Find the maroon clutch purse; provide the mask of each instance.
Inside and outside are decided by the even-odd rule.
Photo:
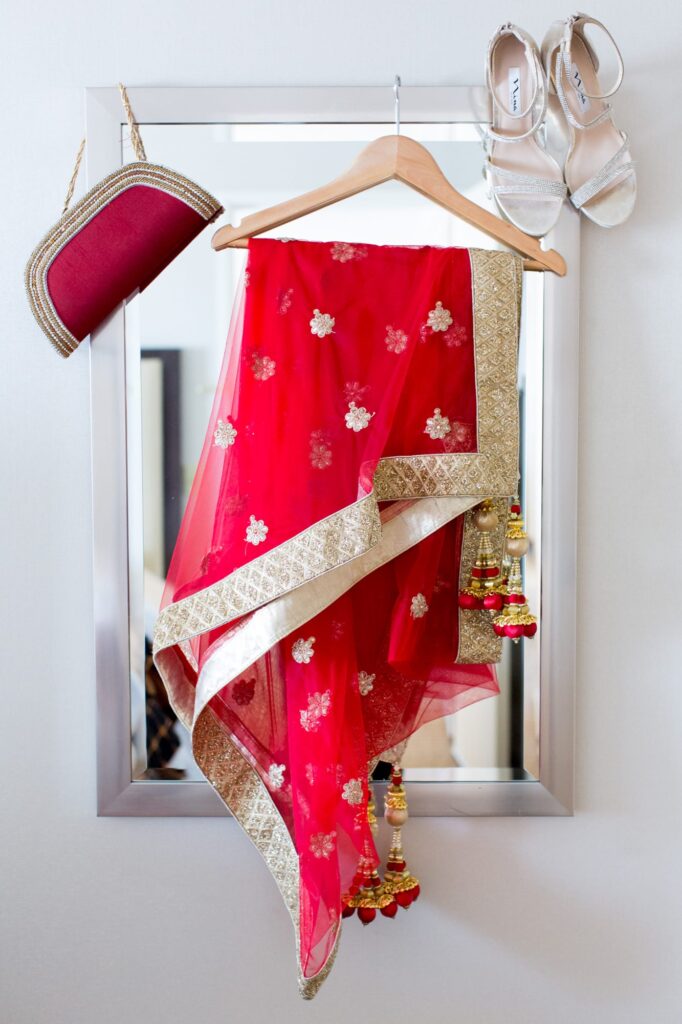
[[[147,162],[137,128],[133,120],[125,90],[121,89],[138,161],[122,167],[101,181],[58,221],[33,252],[27,264],[25,276],[28,299],[37,321],[58,352],[66,358],[121,303],[146,287],[223,209],[218,201],[192,181],[172,170]]]

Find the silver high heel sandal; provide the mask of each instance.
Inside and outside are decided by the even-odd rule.
[[[484,142],[486,153],[484,172],[490,192],[501,214],[514,225],[529,234],[538,237],[550,231],[558,219],[567,191],[559,165],[540,143],[539,132],[544,123],[547,107],[548,85],[537,44],[524,30],[508,22],[498,28],[488,47],[485,75],[491,104],[491,126],[486,130]]]
[[[624,71],[622,56],[614,39],[602,23],[585,14],[577,14],[563,21],[555,22],[549,29],[542,46],[543,60],[551,86],[556,92],[567,123],[570,143],[565,162],[564,173],[572,205],[600,227],[614,227],[624,222],[631,215],[636,199],[636,177],[626,134],[617,129],[613,121],[611,105],[604,102],[619,89]],[[586,25],[594,25],[605,34],[614,47],[618,63],[616,82],[609,91],[602,91],[598,77],[599,61],[593,47],[586,38],[584,30]]]

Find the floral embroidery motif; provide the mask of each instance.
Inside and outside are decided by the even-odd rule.
[[[225,450],[228,446],[234,445],[237,431],[229,420],[225,421],[219,419],[217,423],[217,427],[214,433],[214,445]]]
[[[256,380],[265,381],[274,375],[276,367],[275,361],[269,357],[258,353],[254,353],[252,359],[252,371]]]
[[[468,452],[474,450],[474,430],[471,424],[454,421],[451,424],[450,431],[444,441],[444,447],[446,451],[450,453],[463,451]]]
[[[358,685],[361,696],[367,696],[373,689],[373,683],[376,677],[376,673],[368,673],[364,671],[360,671],[358,674]]]
[[[328,690],[323,693],[317,692],[309,696],[307,709],[300,711],[300,722],[305,731],[310,732],[315,732],[319,727],[321,721],[329,712],[331,705],[331,692]]]
[[[396,354],[400,354],[406,349],[408,341],[408,336],[404,331],[387,325],[386,332],[385,343],[388,351]]]
[[[316,766],[311,763],[307,763],[305,767],[305,773],[307,781],[310,786],[314,785],[316,779],[317,771]]]
[[[335,846],[335,834],[332,832],[327,834],[323,833],[319,833],[311,835],[309,847],[312,854],[317,858],[321,858],[328,859],[334,850]]]
[[[297,639],[292,646],[291,653],[295,662],[302,664],[309,664],[314,654],[313,646],[316,639],[315,637],[309,637],[307,640],[302,638]]]
[[[284,780],[285,765],[273,763],[270,767],[268,773],[268,783],[271,789],[276,790],[280,789],[282,787]]]
[[[311,450],[310,459],[313,468],[320,469],[328,468],[332,462],[332,453],[331,448],[323,445],[317,445]]]
[[[278,297],[278,313],[281,315],[286,315],[292,304],[293,288],[288,288],[288,289],[280,291]]]
[[[352,260],[364,258],[367,254],[367,249],[361,246],[357,246],[344,242],[335,242],[331,248],[332,259],[342,263],[345,263]]]
[[[434,309],[429,312],[427,321],[427,325],[434,332],[445,332],[453,321],[449,310],[444,308],[441,301],[437,301]]]
[[[451,427],[448,417],[442,416],[440,408],[436,408],[432,417],[427,418],[426,425],[424,432],[433,440],[439,440],[444,438],[449,434]]]
[[[339,640],[344,636],[345,632],[345,625],[342,621],[338,620],[333,620],[331,624],[331,633],[333,640]]]
[[[265,524],[263,520],[257,520],[254,515],[251,515],[246,531],[245,541],[256,546],[265,540],[269,529]]]
[[[370,391],[370,386],[361,386],[359,382],[347,382],[344,388],[344,400],[348,403],[352,402],[361,403],[366,394]]]
[[[313,467],[317,469],[324,469],[329,467],[332,462],[332,450],[330,441],[324,431],[319,430],[311,432],[310,443],[310,461]]]
[[[467,341],[468,333],[464,325],[455,322],[451,327],[448,328],[444,334],[444,340],[448,348],[461,346]]]
[[[246,506],[248,495],[233,495],[225,499],[223,506],[223,510],[226,515],[235,515],[243,512]]]
[[[368,426],[371,419],[376,413],[369,413],[367,409],[363,406],[357,407],[355,401],[349,402],[349,412],[345,414],[346,427],[354,432],[358,432],[364,429]]]
[[[234,684],[232,688],[232,695],[235,703],[239,706],[246,706],[250,703],[254,696],[256,679],[253,677],[247,680],[243,679]]]
[[[335,318],[328,313],[322,313],[316,308],[313,312],[313,317],[310,321],[310,328],[312,334],[322,338],[329,334],[333,333],[333,329],[335,325]]]
[[[424,617],[428,611],[429,607],[424,595],[418,592],[411,600],[410,613],[411,617],[415,619]]]
[[[361,803],[363,798],[363,788],[361,780],[358,778],[348,780],[343,787],[342,794],[342,798],[347,801],[350,805],[357,805]]]
[[[245,270],[244,275],[244,284],[246,288],[250,285],[251,277],[250,272],[249,270]]]

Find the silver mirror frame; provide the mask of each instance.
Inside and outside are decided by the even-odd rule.
[[[541,625],[536,642],[540,645],[540,778],[535,780],[419,782],[410,787],[410,810],[413,815],[454,816],[570,815],[573,809],[577,488],[580,235],[579,215],[567,204],[557,226],[544,243],[562,253],[569,269],[565,278],[543,274],[544,346],[543,359]],[[130,720],[129,565],[125,318],[122,306],[94,333],[89,352],[91,375],[91,398],[95,629],[97,700],[97,813],[108,816],[220,816],[228,813],[207,782],[132,780]],[[392,87],[380,88],[141,88],[128,90],[139,123],[386,123],[392,117]],[[124,122],[117,88],[86,89],[87,169],[89,187],[121,165]],[[480,122],[486,109],[485,92],[477,87],[401,88],[401,123]]]

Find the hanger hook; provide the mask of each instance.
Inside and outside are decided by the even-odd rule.
[[[395,113],[395,129],[396,135],[400,135],[400,97],[401,77],[396,74],[394,81]]]

